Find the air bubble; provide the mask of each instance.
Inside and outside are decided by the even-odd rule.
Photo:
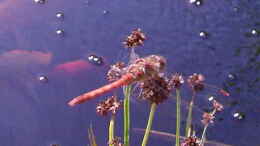
[[[208,101],[212,102],[215,98],[214,96],[210,96],[208,99]]]
[[[39,75],[38,80],[43,83],[47,83],[48,82],[48,78],[45,76],[40,76]]]
[[[105,10],[103,10],[103,14],[105,15],[109,13],[109,11]]]
[[[201,31],[199,34],[200,37],[204,39],[208,37],[208,33],[204,31]]]
[[[231,80],[234,80],[235,79],[235,75],[231,74],[228,74],[228,78]]]
[[[34,0],[35,3],[40,4],[45,4],[46,2],[46,0]]]
[[[85,0],[85,5],[88,6],[89,6],[90,2],[87,0],[86,2]]]
[[[240,112],[236,112],[233,114],[233,118],[236,120],[243,120],[245,118],[245,114],[244,114]]]
[[[56,32],[57,35],[62,36],[64,35],[64,30],[60,29],[57,29]]]
[[[192,5],[193,4],[197,6],[203,5],[202,4],[202,0],[191,0],[189,1]]]
[[[56,18],[61,19],[65,18],[64,17],[64,13],[60,12],[56,13]]]
[[[102,65],[103,63],[103,61],[102,57],[101,57],[94,55],[89,55],[88,57],[88,61],[96,65]]]
[[[238,11],[238,7],[234,7],[233,10],[233,11],[237,12]]]
[[[251,32],[251,34],[255,36],[259,34],[259,33],[256,29],[252,29]]]

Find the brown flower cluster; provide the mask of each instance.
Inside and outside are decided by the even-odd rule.
[[[126,48],[133,48],[138,46],[143,45],[144,40],[146,40],[146,37],[144,33],[140,31],[142,30],[139,28],[134,30],[133,30],[129,36],[128,35],[126,39],[123,43]]]
[[[106,100],[99,103],[96,108],[96,112],[102,116],[106,116],[110,111],[112,114],[116,114],[117,111],[120,107],[122,102],[117,100],[117,97],[116,96],[112,96],[106,99]]]
[[[204,89],[204,85],[203,83],[205,79],[203,75],[201,74],[194,73],[193,75],[189,76],[189,79],[188,77],[187,81],[194,91],[200,91]]]
[[[126,65],[122,62],[118,62],[115,64],[110,66],[110,68],[107,74],[107,80],[110,81],[114,81],[120,79],[122,75],[122,71],[125,66]]]
[[[170,78],[169,83],[169,88],[172,89],[172,88],[179,89],[184,82],[183,76],[182,76],[177,73],[175,74]]]
[[[167,99],[170,93],[170,89],[167,87],[169,87],[168,83],[164,77],[162,77],[156,76],[152,78],[144,81],[140,83],[140,87],[142,91],[140,97],[141,99],[148,100],[152,103],[156,103],[157,104],[161,103]]]
[[[118,146],[122,146],[124,145],[120,142],[120,138],[118,137],[114,138],[110,143],[109,141],[108,145]]]
[[[185,139],[181,144],[181,146],[199,146],[200,140],[200,139],[194,136],[192,136],[185,138]]]

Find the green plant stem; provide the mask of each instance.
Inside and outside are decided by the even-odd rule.
[[[187,119],[186,125],[185,136],[188,137],[191,135],[192,131],[191,132],[192,128],[191,130],[192,120],[192,115],[193,105],[193,101],[191,101],[189,105],[189,109]]]
[[[109,125],[109,146],[113,146],[113,144],[111,143],[114,139],[114,130],[115,120],[115,116],[116,115],[112,114],[111,119]]]
[[[202,146],[203,146],[205,141],[206,135],[206,131],[209,124],[206,124],[204,127],[204,129],[202,134],[201,141],[199,145]]]
[[[180,146],[180,129],[181,113],[180,109],[181,101],[180,90],[178,89],[176,89],[176,142],[175,146]]]
[[[131,85],[128,85],[123,87],[124,97],[125,95],[124,102],[124,146],[129,146],[129,141],[130,137],[129,133],[130,129],[130,101],[131,89]]]
[[[95,137],[92,126],[92,124],[88,130],[88,135],[90,143],[90,146],[97,146],[96,140]]]
[[[186,124],[185,135],[186,137],[190,137],[192,132],[192,126],[191,128],[192,124],[192,116],[194,101],[196,93],[194,90],[193,93],[192,98],[189,104],[188,116],[187,117]]]
[[[144,137],[142,142],[142,146],[146,146],[146,144],[147,144],[150,133],[151,128],[154,116],[154,114],[156,110],[157,104],[156,103],[152,103],[150,111],[150,113],[146,129]]]

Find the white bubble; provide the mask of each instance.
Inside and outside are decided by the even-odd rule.
[[[57,35],[64,35],[64,30],[60,29],[57,29],[56,32]]]
[[[45,0],[34,0],[34,2],[39,4],[43,4],[47,1]]]
[[[64,15],[62,12],[58,12],[57,14],[56,12],[56,18],[61,19],[65,16]]]
[[[251,32],[252,35],[257,35],[258,33],[259,32],[255,29],[251,30]]]
[[[208,33],[203,31],[202,30],[199,34],[200,37],[203,38],[207,38],[208,37]]]
[[[244,119],[244,115],[243,114],[239,112],[235,112],[233,115],[234,118],[238,120],[240,120]]]
[[[103,14],[108,14],[109,12],[110,11],[104,10],[103,9]]]
[[[208,99],[210,102],[214,100],[216,98],[214,96],[210,96]]]
[[[45,76],[40,76],[38,77],[39,81],[43,82],[47,82],[48,80],[49,79]]]

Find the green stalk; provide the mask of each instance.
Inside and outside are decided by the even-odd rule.
[[[195,95],[196,94],[194,90],[193,93],[192,98],[189,104],[188,116],[187,117],[186,123],[185,136],[187,137],[191,136],[192,131],[191,127],[192,123],[192,115],[193,107],[194,103]]]
[[[111,119],[109,125],[109,146],[113,146],[113,144],[111,143],[114,139],[114,130],[115,120],[115,116],[116,115],[112,114]]]
[[[191,130],[192,119],[192,115],[193,105],[193,101],[191,101],[189,105],[189,109],[187,118],[186,125],[185,136],[187,137],[191,136],[192,128]]]
[[[181,113],[180,109],[181,101],[180,90],[178,89],[176,89],[176,115],[177,113],[176,118],[176,142],[175,146],[180,146],[180,129]]]
[[[199,145],[202,146],[203,146],[205,141],[206,135],[206,131],[209,124],[206,124],[204,127],[203,133],[201,139],[201,141]]]
[[[124,97],[125,95],[124,102],[124,146],[129,146],[129,141],[130,137],[129,133],[130,129],[130,102],[129,104],[130,100],[131,90],[131,85],[128,85],[123,87]]]
[[[156,103],[152,103],[150,111],[150,113],[146,129],[144,137],[142,142],[142,146],[146,146],[146,144],[147,144],[150,133],[151,128],[154,116],[154,115],[157,105]]]
[[[88,135],[90,143],[90,146],[97,146],[96,140],[95,137],[92,126],[92,124],[88,130]]]

